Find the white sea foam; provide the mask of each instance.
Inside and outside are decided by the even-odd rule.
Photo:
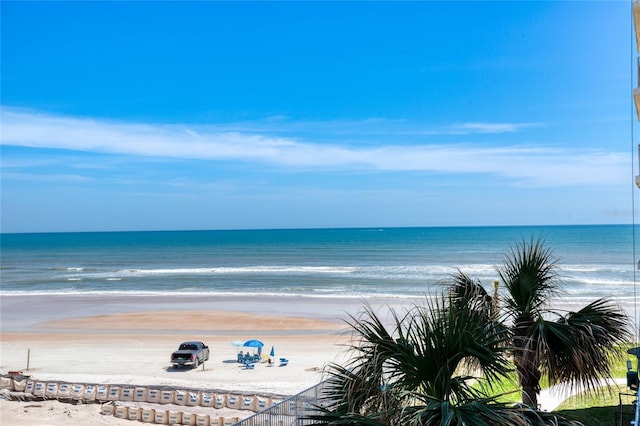
[[[567,264],[565,265],[558,265],[560,269],[561,273],[573,272],[588,273],[621,273],[632,272],[634,269],[634,265],[630,264]]]
[[[134,275],[138,276],[153,275],[190,275],[223,274],[241,274],[270,273],[328,273],[333,274],[337,273],[342,274],[353,272],[356,268],[352,267],[334,266],[292,266],[258,266],[236,267],[187,268],[169,268],[147,269],[126,269],[117,271],[110,274],[118,276],[129,276]],[[108,274],[103,272],[103,273],[93,275],[97,276]]]
[[[565,282],[570,280],[580,284],[570,286],[571,288],[576,287],[605,286],[609,287],[614,286],[633,287],[634,285],[633,277],[628,277],[632,279],[625,279],[621,277],[614,278],[598,277],[588,276],[578,277],[574,276],[570,278],[565,278]]]
[[[87,278],[103,278],[110,279],[130,277],[161,276],[185,276],[192,275],[197,276],[210,275],[291,274],[344,275],[349,274],[363,278],[384,279],[402,278],[419,279],[436,277],[441,278],[449,277],[459,269],[468,275],[474,277],[495,277],[497,273],[493,265],[483,264],[470,264],[457,267],[442,265],[430,265],[400,265],[372,266],[362,265],[342,266],[338,265],[324,266],[291,265],[269,266],[222,267],[194,268],[168,268],[140,269],[130,268],[113,271],[105,271],[74,274],[76,278],[80,276]]]

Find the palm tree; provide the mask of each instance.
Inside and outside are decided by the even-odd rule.
[[[616,347],[629,341],[632,334],[627,316],[617,305],[607,298],[598,299],[576,312],[563,313],[550,310],[548,306],[559,293],[560,289],[557,261],[550,249],[545,246],[542,240],[528,242],[523,241],[512,246],[505,256],[503,265],[498,267],[498,273],[507,290],[499,302],[503,310],[503,324],[510,329],[513,358],[522,392],[522,402],[533,408],[537,407],[537,397],[540,390],[540,380],[543,375],[547,375],[550,385],[561,383],[570,386],[581,386],[587,391],[595,391],[600,385],[601,379],[611,378],[610,360],[618,355]],[[484,303],[491,299],[479,281],[474,281],[460,271],[454,274],[449,288],[457,303],[462,303],[466,299],[480,299]]]
[[[354,335],[348,349],[353,356],[343,365],[329,364],[325,370],[327,377],[317,415],[309,416],[307,420],[314,420],[316,424],[377,426],[416,425],[513,425],[550,424],[537,413],[526,406],[514,407],[499,403],[491,386],[498,379],[507,377],[512,368],[508,358],[507,331],[499,322],[492,320],[491,305],[476,297],[458,298],[447,296],[433,299],[424,306],[413,305],[402,316],[390,309],[390,330],[367,304],[358,317],[351,316],[348,323]],[[570,424],[556,420],[554,424]]]

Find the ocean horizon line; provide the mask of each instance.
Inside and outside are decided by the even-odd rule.
[[[52,231],[0,232],[0,236],[7,235],[41,235],[64,234],[95,234],[154,233],[203,232],[258,232],[281,231],[308,231],[357,230],[369,231],[373,232],[378,231],[402,229],[498,229],[521,228],[547,228],[570,227],[633,227],[636,223],[585,223],[583,224],[547,224],[493,225],[431,225],[409,226],[345,226],[323,227],[294,227],[288,228],[284,227],[262,228],[220,228],[198,229],[193,228],[177,229],[103,230]]]

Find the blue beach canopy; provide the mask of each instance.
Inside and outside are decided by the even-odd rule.
[[[245,342],[243,346],[246,347],[262,348],[264,346],[263,342],[262,342],[258,340],[253,339]]]

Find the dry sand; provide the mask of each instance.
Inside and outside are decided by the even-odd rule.
[[[37,380],[83,383],[171,386],[245,392],[259,394],[293,395],[317,383],[322,379],[322,369],[326,363],[341,360],[348,337],[344,332],[347,314],[356,314],[362,304],[361,300],[347,300],[263,297],[159,297],[60,295],[56,296],[6,296],[1,298],[0,372],[19,371]],[[131,424],[131,421],[99,414],[99,404],[74,405],[50,401],[17,402],[0,400],[0,425],[32,425]],[[281,367],[260,363],[252,370],[245,369],[236,362],[237,348],[231,345],[232,341],[258,339],[265,343],[263,350],[266,355],[274,346],[276,360],[281,357],[289,358],[289,365]],[[210,346],[211,359],[198,369],[172,369],[168,357],[184,340],[201,340]],[[383,306],[387,301],[373,301]]]

